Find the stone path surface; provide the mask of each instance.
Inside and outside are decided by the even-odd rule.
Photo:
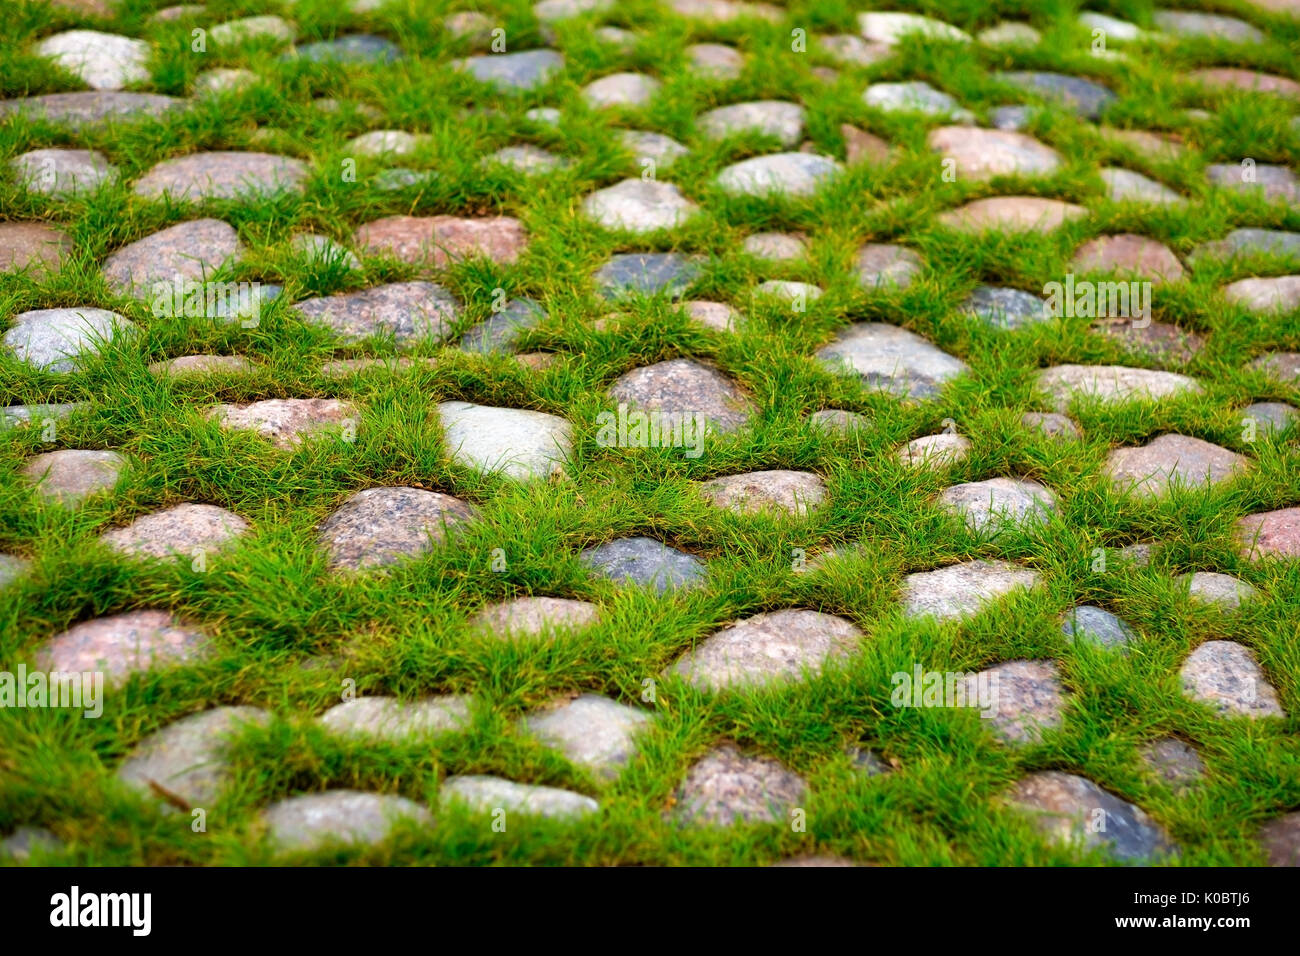
[[[232,779],[223,751],[229,740],[248,726],[263,725],[270,719],[266,711],[253,707],[221,707],[195,714],[169,725],[143,740],[117,770],[116,777],[144,796],[169,800],[176,798],[189,807],[211,808]],[[175,803],[168,803],[169,808],[177,808]]]
[[[779,3],[769,0],[531,0],[523,2],[25,0],[7,5],[0,65],[0,658],[0,798],[0,858],[18,865],[842,866],[1295,865],[1300,858],[1300,784],[1295,743],[1300,481],[1300,0],[1207,4]],[[17,665],[49,677],[47,701],[8,707]]]
[[[448,530],[460,522],[470,520],[474,514],[474,508],[466,502],[445,494],[407,487],[380,487],[361,490],[352,495],[323,521],[318,531],[320,543],[332,568],[346,570],[386,567],[420,555],[446,539]]]
[[[762,614],[739,622],[706,639],[677,662],[670,670],[696,687],[718,690],[784,681],[816,674],[827,661],[846,658],[855,650],[863,635],[858,628],[844,619],[809,610],[788,610]]]

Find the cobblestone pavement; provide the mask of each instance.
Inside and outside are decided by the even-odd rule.
[[[159,0],[24,0],[7,6],[0,74],[0,857],[9,861],[156,865],[300,862],[641,865],[1296,865],[1300,858],[1300,2],[1235,0],[1202,10],[1121,3],[1082,13],[982,2],[867,11],[862,3],[617,0],[223,0],[161,8]]]

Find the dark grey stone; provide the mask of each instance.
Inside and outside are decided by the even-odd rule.
[[[1076,641],[1105,648],[1123,647],[1129,644],[1134,636],[1132,629],[1121,619],[1100,607],[1084,605],[1068,611],[1062,624],[1062,632],[1071,644]]]
[[[1033,294],[1017,289],[984,285],[977,288],[963,304],[962,311],[977,317],[990,326],[1003,329],[1017,329],[1039,322],[1050,321],[1045,301]]]
[[[676,550],[656,540],[645,537],[633,537],[614,540],[586,550],[580,556],[582,562],[595,572],[617,582],[628,582],[642,586],[649,586],[659,593],[700,583],[706,576],[705,563],[695,556]]]
[[[1104,790],[1086,778],[1057,771],[1034,773],[1019,782],[1012,795],[1012,802],[1033,815],[1037,825],[1052,842],[1061,845],[1081,845],[1087,849],[1099,849],[1117,862],[1143,862],[1175,851],[1175,847],[1162,829],[1139,808]]]
[[[1097,119],[1117,97],[1111,90],[1104,86],[1081,77],[1051,72],[1014,71],[993,74],[995,79],[1038,94],[1046,99],[1053,100],[1085,119]]]
[[[614,255],[594,276],[603,297],[612,299],[622,295],[638,293],[648,295],[664,292],[674,299],[679,298],[699,274],[701,266],[698,258],[676,253],[626,253]]]
[[[476,79],[500,89],[521,91],[535,88],[544,84],[555,74],[563,70],[565,62],[562,54],[550,49],[538,49],[515,53],[496,54],[468,57],[453,64],[466,70]]]
[[[382,37],[366,34],[353,34],[330,40],[308,44],[282,55],[282,59],[302,59],[315,62],[367,63],[380,62],[391,62],[402,57],[402,52],[396,44]]]
[[[526,298],[517,298],[511,300],[501,312],[494,313],[490,318],[469,330],[461,339],[460,346],[463,350],[482,353],[500,353],[510,351],[514,342],[521,333],[533,327],[546,317],[546,312],[537,302]]]

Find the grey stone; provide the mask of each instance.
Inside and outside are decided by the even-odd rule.
[[[1133,494],[1149,497],[1161,496],[1174,486],[1191,488],[1206,487],[1229,480],[1247,468],[1250,460],[1211,443],[1183,435],[1168,434],[1160,436],[1143,446],[1116,449],[1109,454],[1105,470],[1108,477],[1115,486]]]
[[[682,304],[691,321],[706,327],[725,332],[735,332],[744,319],[737,310],[727,304],[700,300],[692,300]]]
[[[666,168],[689,151],[686,147],[671,137],[655,132],[637,130],[621,130],[616,134],[621,147],[639,160],[650,159],[661,168]]]
[[[370,131],[354,138],[346,144],[350,155],[357,155],[373,157],[408,157],[426,147],[432,140],[432,136],[425,134],[416,135],[403,130],[383,129]]]
[[[320,793],[301,795],[282,800],[267,808],[260,817],[272,846],[279,852],[312,852],[335,846],[375,846],[387,839],[399,823],[412,824],[428,830],[434,826],[433,818],[425,808],[403,797],[346,790],[329,790]]]
[[[524,722],[525,731],[545,745],[561,750],[570,761],[588,769],[605,779],[614,779],[636,753],[636,737],[651,721],[650,715],[643,711],[597,695],[584,694],[572,699],[565,699],[550,707],[528,715]]]
[[[520,52],[476,56],[457,61],[453,65],[467,71],[477,80],[504,91],[527,91],[543,85],[555,75],[564,69],[565,61],[561,53],[548,49],[539,49]]]
[[[1003,663],[965,678],[965,699],[968,705],[985,706],[989,712],[982,712],[981,717],[988,719],[995,735],[1007,743],[1016,744],[1040,743],[1044,732],[1061,727],[1065,698],[1056,665],[1050,661],[1018,660]],[[988,687],[990,699],[980,700],[980,686]]]
[[[987,46],[1035,46],[1041,41],[1040,32],[1027,23],[1016,21],[1003,21],[978,33],[975,38],[980,43]]]
[[[587,796],[556,788],[523,784],[493,776],[454,776],[447,779],[442,785],[439,796],[442,807],[457,804],[465,805],[471,812],[485,814],[505,811],[507,816],[512,813],[561,820],[575,820],[599,811],[599,805],[595,800]]]
[[[463,466],[485,472],[499,472],[516,481],[529,481],[563,474],[563,464],[572,452],[572,429],[567,421],[557,416],[536,411],[486,406],[463,402],[443,402],[437,407],[449,456]]]
[[[216,46],[235,45],[252,40],[272,40],[290,44],[295,36],[295,28],[282,18],[274,15],[263,15],[246,17],[223,22],[212,26],[208,32],[209,37]]]
[[[54,422],[65,420],[75,412],[86,407],[87,403],[57,403],[59,404],[16,405],[0,407],[0,433],[12,428],[42,423],[47,420]]]
[[[1051,72],[1015,71],[994,74],[994,79],[1037,94],[1064,107],[1082,118],[1097,120],[1117,98],[1113,91],[1102,85],[1081,77]]]
[[[744,58],[741,53],[732,47],[713,43],[699,43],[687,47],[685,53],[694,73],[705,78],[715,80],[731,80],[740,76],[744,66]]]
[[[603,77],[587,85],[582,92],[583,98],[589,106],[599,109],[615,107],[641,107],[647,105],[654,97],[661,87],[660,81],[648,75],[630,72],[620,72]]]
[[[255,371],[256,367],[252,361],[242,356],[197,354],[176,357],[168,360],[150,363],[149,372],[164,378],[195,378],[216,375],[246,375]]]
[[[817,351],[816,356],[827,369],[835,373],[858,375],[866,386],[887,391],[897,396],[924,399],[937,396],[943,384],[967,370],[967,364],[941,350],[920,336],[899,327],[880,323],[858,323],[841,332],[832,343]]]
[[[241,246],[235,228],[224,222],[210,217],[176,224],[118,249],[105,260],[102,273],[109,288],[117,294],[138,296],[152,302],[156,295],[155,287],[161,283],[169,286],[189,280],[208,281],[221,268],[241,254]]]
[[[800,235],[771,232],[765,232],[748,236],[742,244],[743,251],[752,256],[770,262],[783,262],[797,260],[803,258],[807,250],[806,242]]]
[[[596,285],[607,299],[629,294],[651,295],[662,292],[672,298],[678,298],[694,280],[701,270],[701,258],[677,253],[624,253],[614,255],[595,275]]]
[[[583,200],[583,210],[586,215],[606,229],[626,231],[639,234],[674,228],[687,222],[698,210],[698,206],[684,197],[676,185],[656,180],[627,179],[611,187],[594,192]]]
[[[1099,174],[1106,187],[1108,197],[1113,201],[1133,201],[1160,205],[1184,203],[1186,199],[1162,184],[1139,173],[1126,169],[1114,167],[1108,167],[1100,170]]]
[[[1274,277],[1242,279],[1225,286],[1223,290],[1226,299],[1255,313],[1280,312],[1291,312],[1300,307],[1300,274]]]
[[[1139,39],[1145,33],[1135,24],[1112,16],[1090,11],[1084,11],[1079,14],[1077,19],[1080,25],[1091,31],[1101,30],[1107,40],[1132,41]]]
[[[391,335],[398,344],[408,344],[424,339],[443,340],[451,333],[454,321],[459,317],[460,304],[444,287],[429,282],[414,281],[394,283],[360,291],[310,299],[298,303],[293,307],[306,321],[329,328],[345,342],[353,344],[371,336]]]
[[[1249,421],[1254,422],[1257,432],[1272,433],[1284,432],[1300,419],[1300,412],[1288,404],[1277,402],[1252,403],[1242,410],[1242,423]]]
[[[35,486],[36,493],[42,498],[69,507],[76,506],[94,494],[110,490],[116,485],[128,461],[118,452],[75,449],[64,449],[38,455],[29,460],[22,470],[23,476]]]
[[[283,59],[300,59],[313,62],[342,63],[388,63],[403,57],[400,48],[391,41],[379,36],[364,34],[351,34],[324,41],[307,44],[283,55]]]
[[[245,69],[235,69],[217,68],[203,71],[194,78],[194,92],[196,96],[208,96],[247,89],[259,82],[259,76],[255,72]]]
[[[727,433],[745,428],[756,407],[730,379],[717,370],[689,359],[678,358],[635,369],[621,375],[610,387],[609,394],[614,401],[635,406],[643,411],[669,415],[697,416],[705,421],[710,429],[720,433]]]
[[[1027,412],[1022,415],[1020,419],[1021,425],[1027,428],[1036,430],[1049,437],[1064,440],[1078,440],[1082,438],[1082,433],[1078,426],[1069,418],[1061,414],[1049,413]]]
[[[469,330],[461,339],[460,346],[465,351],[484,353],[502,353],[510,351],[521,334],[535,326],[546,317],[546,313],[537,302],[526,298],[516,298],[509,301],[500,312],[494,312],[490,318]]]
[[[423,698],[409,702],[395,697],[373,696],[357,698],[338,704],[326,711],[317,722],[330,733],[383,741],[405,742],[463,729],[469,721],[469,696],[436,696]]]
[[[506,166],[526,175],[540,174],[567,166],[568,161],[546,150],[527,144],[501,148],[486,158],[486,162]]]
[[[1300,352],[1275,352],[1262,355],[1251,361],[1247,367],[1265,374],[1272,378],[1285,384],[1300,384]]]
[[[469,620],[471,628],[492,633],[504,639],[520,639],[547,638],[562,632],[580,630],[599,622],[602,616],[598,606],[587,601],[539,596],[529,596],[489,605]]]
[[[232,780],[232,773],[223,753],[230,738],[236,736],[247,726],[267,724],[270,715],[258,708],[247,706],[224,706],[191,715],[168,725],[141,741],[117,771],[117,778],[142,795],[163,799],[165,808],[176,810],[181,802],[192,808],[210,809],[219,799]]]
[[[1132,642],[1134,635],[1129,625],[1115,615],[1096,606],[1085,605],[1074,608],[1065,615],[1061,630],[1069,643],[1080,643],[1108,649],[1125,647]]]
[[[889,288],[907,289],[923,269],[923,261],[915,252],[902,246],[892,244],[868,243],[858,250],[855,263],[858,284],[869,290]]]
[[[734,104],[710,110],[697,118],[698,125],[706,137],[717,141],[733,135],[756,134],[773,138],[786,148],[798,144],[803,134],[806,111],[799,104],[777,100],[763,100]]]
[[[1116,342],[1125,351],[1149,356],[1161,361],[1187,363],[1204,348],[1205,340],[1201,335],[1186,331],[1173,324],[1153,321],[1148,317],[1143,319],[1119,317],[1102,318],[1091,323],[1090,330],[1105,336]]]
[[[1100,236],[1083,243],[1076,251],[1070,265],[1073,270],[1080,273],[1101,272],[1115,272],[1146,279],[1155,284],[1180,281],[1184,273],[1181,263],[1167,246],[1150,238],[1130,233]]]
[[[948,118],[956,122],[975,122],[974,114],[960,106],[956,99],[922,81],[878,82],[871,85],[864,91],[863,100],[868,105],[887,112],[919,113],[924,115]]]
[[[1000,477],[981,481],[959,484],[945,489],[938,498],[941,506],[962,517],[968,527],[976,533],[996,532],[1009,525],[1023,526],[1042,523],[1057,510],[1055,496],[1049,489],[1032,480]]]
[[[288,193],[302,193],[309,168],[301,161],[288,157],[256,152],[200,152],[162,161],[153,167],[138,180],[133,189],[136,195],[151,199],[169,198],[176,201],[199,202],[214,199],[243,199],[267,197]]]
[[[218,421],[223,429],[254,431],[280,449],[292,449],[313,433],[355,425],[359,417],[359,411],[353,404],[336,399],[313,398],[309,399],[273,399],[242,405],[219,405],[208,410],[205,417]]]
[[[1275,690],[1260,667],[1252,650],[1232,641],[1213,640],[1202,643],[1188,657],[1180,671],[1183,692],[1185,696],[1208,704],[1223,716],[1245,716],[1253,718],[1286,716]]]
[[[963,206],[940,214],[938,221],[945,227],[963,232],[1031,232],[1045,233],[1060,229],[1066,222],[1087,216],[1087,210],[1083,207],[1057,200],[1026,196],[998,196],[973,201]]]
[[[174,506],[163,511],[143,516],[124,527],[104,533],[100,540],[113,551],[132,557],[161,560],[193,557],[197,553],[219,552],[231,546],[236,538],[250,531],[248,523],[233,512],[211,505],[186,503]]]
[[[1177,580],[1187,588],[1189,597],[1195,601],[1215,605],[1227,611],[1235,610],[1244,603],[1254,600],[1258,597],[1258,592],[1251,585],[1228,574],[1200,571],[1179,576]]]
[[[1067,411],[1072,398],[1076,397],[1092,399],[1104,405],[1117,405],[1133,401],[1157,401],[1184,393],[1201,393],[1201,387],[1194,379],[1173,372],[1118,366],[1060,365],[1041,370],[1038,374],[1038,387],[1050,396],[1055,410],[1062,413]]]
[[[1033,106],[1025,105],[1006,105],[994,109],[990,114],[990,121],[993,128],[1004,131],[1017,132],[1021,131],[1028,127],[1038,108]]]
[[[857,649],[863,637],[862,632],[848,620],[810,610],[794,609],[759,614],[740,621],[712,635],[678,660],[669,670],[696,688],[716,691],[782,683],[819,674],[826,662],[844,660]]]
[[[207,636],[175,619],[169,612],[162,610],[140,610],[82,622],[43,643],[35,652],[34,663],[39,670],[82,673],[99,671],[104,673],[106,683],[120,683],[135,673],[198,662],[209,656],[211,645]]]
[[[1017,590],[1032,588],[1038,584],[1040,577],[1037,572],[1005,561],[975,560],[926,572],[907,574],[903,589],[903,609],[905,616],[913,618],[927,616],[942,621],[975,615],[987,604]]]
[[[1213,185],[1248,194],[1258,194],[1271,203],[1279,201],[1293,205],[1300,203],[1300,181],[1290,169],[1280,165],[1260,163],[1247,167],[1239,163],[1211,164],[1206,167],[1207,180]],[[1250,177],[1245,176],[1248,168],[1250,172]]]
[[[55,853],[62,849],[63,843],[50,831],[43,828],[24,826],[15,829],[11,834],[0,841],[0,860],[11,860],[17,863],[24,863],[30,860],[34,852],[38,857]]]
[[[775,823],[788,825],[791,811],[801,804],[807,793],[807,782],[772,758],[744,756],[733,744],[724,744],[712,750],[691,767],[676,796],[672,814],[683,825],[730,826],[740,823]]]
[[[914,468],[940,469],[945,468],[962,460],[967,456],[972,446],[969,439],[954,433],[939,433],[919,437],[908,442],[897,452],[897,457],[901,464]]]
[[[378,171],[371,181],[375,189],[385,192],[398,192],[409,189],[423,188],[431,185],[438,180],[438,174],[433,171],[424,171],[405,168],[389,168]]]
[[[955,174],[960,179],[984,181],[1001,176],[1039,176],[1054,173],[1062,163],[1057,152],[1032,137],[1015,131],[986,129],[970,126],[943,126],[931,131],[927,137],[927,146],[946,160],[952,160]]]
[[[118,335],[133,335],[138,329],[119,314],[98,308],[57,308],[28,311],[15,316],[12,325],[0,341],[17,359],[46,372],[63,373],[74,371],[86,357],[98,353],[101,343],[111,343]]]
[[[1196,247],[1189,257],[1193,261],[1208,258],[1232,259],[1257,255],[1268,255],[1293,260],[1300,260],[1300,233],[1268,229],[1245,228],[1233,230],[1222,239],[1204,243]]]
[[[827,495],[825,484],[820,477],[810,472],[782,470],[766,470],[722,477],[702,483],[702,491],[713,506],[744,514],[752,514],[764,512],[781,512],[802,517],[823,504]]]
[[[1293,812],[1272,820],[1262,826],[1259,832],[1259,841],[1271,867],[1291,867],[1300,866],[1300,812]]]
[[[1181,36],[1205,37],[1243,43],[1265,43],[1265,35],[1252,25],[1238,18],[1216,14],[1178,10],[1156,10],[1153,15],[1155,25],[1166,32]]]
[[[1046,302],[1037,296],[1018,289],[981,285],[965,301],[961,307],[963,312],[974,316],[993,328],[1006,329],[1017,329],[1051,320]]]
[[[190,102],[180,98],[158,94],[108,91],[57,93],[0,101],[0,115],[19,115],[33,119],[39,119],[77,131],[144,119],[156,118],[188,108]]]
[[[45,223],[39,222],[0,222],[0,273],[15,273],[26,272],[30,278],[38,281],[60,270],[73,248],[72,240],[63,232]]]
[[[61,69],[68,71],[94,90],[111,91],[121,90],[125,85],[148,82],[150,76],[147,66],[150,50],[148,43],[138,39],[90,30],[72,30],[47,37],[33,48],[36,55],[50,60]]]
[[[23,558],[10,554],[0,553],[0,590],[8,587],[26,574],[30,567],[30,562]]]
[[[820,46],[834,60],[842,66],[852,67],[871,66],[890,57],[894,51],[889,45],[877,42],[870,42],[857,35],[847,34],[834,34],[820,38]]]
[[[1186,792],[1203,777],[1205,768],[1204,763],[1196,749],[1186,742],[1174,737],[1165,737],[1148,744],[1141,749],[1142,758],[1149,769],[1177,793]]]
[[[824,183],[841,171],[842,166],[832,158],[816,154],[800,153],[782,153],[753,157],[726,167],[718,173],[715,182],[723,191],[731,195],[801,197],[810,196]]]
[[[821,298],[824,292],[819,286],[807,283],[782,280],[770,280],[761,283],[754,288],[753,293],[755,297],[773,299],[792,304],[797,303],[803,305]]]
[[[1164,831],[1140,808],[1117,797],[1083,777],[1056,771],[1045,771],[1032,774],[1019,782],[1010,795],[1012,803],[1031,816],[1039,830],[1053,843],[1059,846],[1101,851],[1107,857],[1118,862],[1135,863],[1162,857],[1175,852],[1175,846]],[[1097,825],[1099,815],[1104,819],[1104,827]]]
[[[854,768],[869,778],[884,775],[890,772],[891,768],[870,748],[850,747],[847,752]]]
[[[970,35],[952,25],[942,21],[916,14],[900,12],[871,12],[859,14],[857,20],[860,32],[868,40],[889,45],[898,45],[906,36],[918,36],[925,39],[953,42],[971,42]]]
[[[473,507],[461,500],[445,494],[405,487],[380,487],[365,489],[352,495],[319,526],[318,537],[332,569],[355,570],[390,566],[425,553],[446,540],[448,529],[475,516]]]
[[[583,551],[580,557],[582,563],[594,572],[613,581],[653,588],[658,594],[703,583],[707,573],[704,563],[696,556],[679,551],[651,538],[633,537],[616,539]]]
[[[13,159],[10,165],[20,186],[29,192],[59,198],[87,195],[95,192],[103,186],[115,183],[119,177],[119,170],[97,151],[80,149],[47,148],[26,152]]]
[[[871,425],[870,419],[861,414],[841,409],[821,409],[809,415],[809,421],[816,427],[827,431],[849,433],[861,429],[868,429]]]

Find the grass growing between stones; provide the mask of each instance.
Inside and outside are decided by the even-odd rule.
[[[1078,774],[1145,810],[1179,846],[1176,866],[1261,865],[1260,824],[1300,807],[1300,562],[1245,560],[1232,533],[1241,516],[1300,504],[1297,428],[1244,439],[1241,409],[1254,401],[1300,402],[1300,388],[1247,365],[1264,352],[1300,351],[1298,313],[1258,314],[1224,299],[1221,287],[1240,278],[1298,271],[1280,255],[1189,263],[1192,249],[1242,226],[1300,231],[1300,209],[1209,184],[1205,164],[1300,161],[1295,102],[1258,93],[1202,91],[1179,78],[1189,69],[1226,64],[1287,75],[1300,52],[1300,23],[1231,4],[1269,36],[1260,46],[1197,38],[1124,44],[1124,63],[1095,58],[1069,3],[1030,4],[1041,44],[1013,50],[908,38],[898,55],[868,67],[836,64],[813,35],[854,32],[859,6],[838,0],[790,3],[783,21],[693,22],[650,0],[555,24],[550,44],[524,1],[481,5],[518,50],[550,45],[566,55],[564,72],[533,92],[493,94],[448,64],[473,51],[439,26],[454,4],[397,1],[362,15],[338,3],[211,0],[197,21],[154,23],[151,0],[124,0],[113,19],[99,21],[35,2],[16,5],[0,53],[0,99],[81,88],[28,51],[45,35],[85,25],[150,41],[153,92],[186,97],[203,69],[251,68],[259,82],[166,117],[77,132],[23,117],[0,124],[0,166],[32,148],[95,148],[120,169],[121,181],[87,196],[51,200],[0,177],[3,218],[48,221],[71,236],[74,251],[55,275],[0,274],[0,320],[45,307],[109,308],[139,327],[69,375],[47,374],[0,353],[3,404],[86,403],[46,442],[39,427],[0,434],[0,550],[31,560],[30,571],[0,592],[0,663],[11,669],[49,638],[93,617],[158,607],[214,636],[208,661],[134,676],[92,721],[58,709],[0,711],[0,834],[25,825],[53,830],[61,844],[35,861],[94,865],[263,864],[278,858],[258,839],[257,812],[295,794],[343,788],[400,795],[435,810],[436,827],[402,826],[381,845],[290,856],[292,862],[395,864],[760,865],[811,854],[885,865],[1080,865],[1106,862],[1102,853],[1052,845],[1002,798],[1021,777],[1046,769]],[[302,231],[350,245],[360,224],[401,215],[517,216],[530,239],[518,262],[457,261],[433,277],[465,304],[447,343],[341,342],[293,313],[294,301],[429,276],[422,267],[367,255],[359,272],[310,262],[289,244]],[[994,79],[996,70],[1048,70],[1091,77],[1117,92],[1107,125],[1177,133],[1187,150],[1171,159],[1107,141],[1093,125],[1048,102],[1024,130],[1062,155],[1053,175],[945,182],[925,136],[944,120],[869,109],[861,93],[873,81],[927,80],[979,116],[1030,97]],[[959,305],[981,283],[1041,292],[1087,239],[1130,231],[1164,242],[1188,269],[1183,281],[1155,287],[1153,316],[1206,340],[1187,361],[1146,355],[1075,317],[1003,332],[962,314]],[[164,315],[110,290],[98,267],[117,248],[201,214],[232,224],[246,252],[222,277],[285,287],[254,329]],[[678,356],[716,366],[753,399],[752,427],[708,441],[704,454],[599,445],[596,421],[619,374]],[[853,656],[817,675],[771,688],[704,693],[662,672],[707,637],[739,619],[782,608],[809,608],[851,620],[865,635]],[[712,107],[763,98],[801,102],[814,151],[845,160],[844,123],[874,132],[894,148],[888,163],[855,163],[811,198],[788,200],[727,196],[712,181],[725,165],[779,149],[758,135],[706,140],[694,118]],[[231,746],[232,784],[200,833],[122,787],[114,771],[141,739],[185,716],[219,705],[256,705],[274,715]],[[455,495],[478,509],[442,546],[386,572],[339,576],[328,568],[315,528],[352,493],[403,485]],[[1027,746],[1006,746],[972,710],[894,708],[889,677],[899,671],[972,671],[1021,658],[1055,660],[1067,698],[1063,724]],[[724,740],[778,761],[807,781],[805,832],[782,822],[719,828],[680,825],[671,813],[690,765]],[[537,410],[572,422],[575,447],[561,479],[521,485],[451,461],[436,411],[447,400]],[[904,401],[827,370],[813,353],[854,321],[902,325],[967,363],[968,371],[927,402]],[[299,158],[311,169],[303,195],[188,205],[134,196],[130,186],[159,161],[199,150],[265,151]],[[627,769],[608,783],[519,731],[519,718],[554,699],[582,692],[643,707],[654,717]],[[690,151],[656,173],[701,207],[685,226],[641,237],[609,232],[581,216],[582,198],[642,170],[616,137],[618,127],[667,133]],[[1160,367],[1195,377],[1204,391],[1115,407],[1077,399],[1069,410],[1084,438],[1063,443],[1020,425],[1024,412],[1052,410],[1035,385],[1038,369],[1064,364]],[[1249,458],[1247,477],[1154,500],[1123,494],[1104,478],[1106,454],[1171,432],[1202,438]],[[133,562],[104,548],[101,533],[185,501],[216,505],[243,516],[252,530],[207,564]],[[472,694],[469,725],[431,740],[378,743],[327,734],[314,719],[339,701],[344,679],[361,695]],[[904,575],[983,557],[1034,568],[1043,581],[959,622],[912,620],[899,607]],[[662,294],[612,305],[598,295],[591,274],[619,251],[698,253],[705,266],[685,298],[731,303],[744,317],[735,333],[700,327]],[[1193,648],[1212,639],[1251,647],[1289,716],[1260,721],[1222,717],[1181,694],[1178,670]],[[294,20],[300,46],[346,33],[377,32],[406,54],[394,64],[282,63],[265,39],[193,54],[190,28],[268,12]],[[347,399],[361,410],[354,443],[325,432],[288,451],[203,418],[214,404],[312,397]],[[483,815],[437,805],[443,779],[481,773],[593,795],[601,811],[573,823],[513,815],[503,834]],[[1002,476],[1035,479],[1058,497],[1046,525],[978,536],[935,504],[945,487]],[[705,560],[707,585],[662,595],[591,575],[577,557],[585,547],[640,534]],[[814,471],[827,484],[827,503],[804,518],[733,514],[708,505],[698,482],[763,468]],[[27,458],[56,448],[115,449],[131,462],[116,489],[69,510],[40,499],[19,472]],[[527,595],[579,598],[601,606],[599,623],[543,643],[501,641],[468,623],[486,604]],[[1050,232],[966,235],[940,225],[940,213],[992,195],[1043,195],[1087,207],[1089,215]],[[514,345],[556,356],[547,369],[456,348],[461,334],[490,317],[495,288],[541,302],[548,316]],[[907,289],[863,289],[853,259],[865,242],[905,244],[925,265]],[[1127,656],[1064,640],[1061,614],[1084,603],[1106,607],[1137,633]],[[581,98],[586,83],[617,70],[651,73],[664,84],[648,107],[596,111]],[[1168,735],[1194,743],[1207,768],[1196,786],[1177,792],[1143,764],[1141,747]],[[1228,572],[1260,592],[1234,614],[1188,602],[1175,576],[1197,570]],[[941,469],[910,469],[895,457],[904,442],[943,430],[948,419],[973,445],[966,459]],[[350,139],[370,129],[399,129],[431,137],[410,157],[358,157],[355,183],[341,177]],[[1100,167],[1138,170],[1188,198],[1169,208],[1108,200]],[[196,352],[248,356],[253,371],[179,380],[155,376],[150,364]],[[689,72],[685,45],[724,42],[746,55],[740,78],[704,81]],[[972,1],[913,7],[975,33],[1029,7]],[[748,234],[804,232],[809,252],[797,263],[767,264],[739,251]],[[499,147],[539,145],[569,162],[536,178],[481,163]],[[328,360],[399,354],[435,364],[331,378],[320,370]],[[815,283],[826,293],[801,312],[751,292],[769,278]],[[430,184],[386,193],[373,180],[388,165],[435,171]],[[821,430],[807,416],[826,407],[860,412],[870,425],[850,433]],[[891,769],[870,777],[854,766],[848,747],[871,748]],[[636,32],[628,53],[592,33],[598,22]],[[1158,541],[1149,567],[1123,562],[1119,548]],[[1124,2],[1106,9],[1148,27],[1151,5]],[[554,129],[524,117],[539,105],[562,111]],[[833,547],[844,555],[797,572],[793,565]],[[808,53],[791,53],[792,28],[808,30]],[[346,102],[334,113],[312,105],[322,95]]]

